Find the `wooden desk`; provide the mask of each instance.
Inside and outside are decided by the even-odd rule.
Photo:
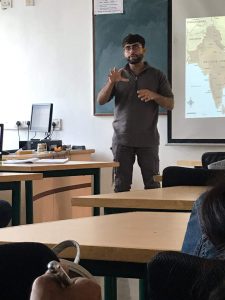
[[[15,173],[1,172],[0,175],[0,190],[12,190],[12,225],[19,225],[20,223],[20,214],[21,194],[21,181],[33,182],[31,181],[34,180],[39,180],[43,178],[43,175],[40,173]],[[30,190],[30,195],[28,196],[32,198],[32,190]]]
[[[124,192],[107,194],[93,195],[77,197],[72,198],[72,205],[75,206],[106,207],[123,208],[150,209],[165,210],[186,211],[190,211],[194,202],[199,196],[202,193],[209,189],[209,187],[199,186],[177,186],[173,187],[170,187],[154,189],[132,191],[128,192]]]
[[[116,162],[108,162],[86,161],[69,161],[64,164],[36,164],[38,163],[32,164],[5,164],[3,160],[0,165],[0,171],[15,172],[27,172],[34,173],[38,172],[43,174],[43,178],[56,177],[72,176],[89,175],[93,175],[93,194],[100,194],[100,169],[108,167],[116,167],[120,164]],[[26,195],[26,206],[28,211],[26,223],[33,223],[33,208],[32,187],[32,183],[29,179],[29,181],[25,181]],[[99,214],[99,209],[94,210],[94,214]]]
[[[53,158],[70,157],[72,161],[76,156],[83,155],[89,155],[95,153],[95,150],[93,149],[88,149],[86,150],[65,150],[58,152],[51,151],[41,152],[35,152],[32,154],[19,154],[15,153],[7,155],[3,155],[2,158],[3,160],[20,159],[25,159],[37,157],[41,159],[42,158]]]
[[[196,167],[194,166],[200,167],[202,166],[202,162],[199,160],[178,160],[177,163],[178,166],[183,166],[192,167]]]
[[[73,239],[77,241],[81,247],[81,264],[91,271],[95,276],[110,276],[146,279],[146,263],[157,253],[161,251],[170,250],[180,251],[189,217],[189,213],[135,212],[131,213],[102,216],[43,223],[0,229],[0,243],[15,242],[41,242],[51,247],[64,240]],[[74,258],[74,250],[70,249],[64,254],[64,257]]]
[[[78,176],[70,177],[54,177],[41,180],[36,180],[33,184],[33,204],[34,212],[33,221],[38,223],[41,222],[53,221],[57,220],[88,216],[92,215],[92,209],[90,208],[79,207],[71,209],[71,198],[76,195],[78,196],[92,194],[92,180],[91,176]],[[22,154],[20,155],[16,153],[7,155],[3,155],[3,159],[26,159],[35,157],[42,158],[63,158],[67,157],[71,160],[76,161],[88,161],[92,160],[92,154],[95,153],[95,149],[87,149],[85,150],[69,150],[57,152],[52,151],[29,154]],[[25,207],[25,189],[23,183],[21,186],[21,204],[22,208]],[[3,197],[9,200],[11,196],[7,193],[3,192]],[[21,221],[25,222],[25,216],[22,210],[21,217]]]

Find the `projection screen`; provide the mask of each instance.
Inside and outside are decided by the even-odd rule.
[[[175,105],[174,110],[168,114],[168,143],[213,143],[218,144],[220,143],[225,144],[225,4],[224,0],[172,0],[172,34],[171,38],[172,66],[172,88],[174,93]]]

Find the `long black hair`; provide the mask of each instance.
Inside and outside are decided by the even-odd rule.
[[[223,179],[208,192],[203,202],[201,212],[201,219],[204,230],[209,239],[214,245],[218,249],[225,249],[225,180]]]

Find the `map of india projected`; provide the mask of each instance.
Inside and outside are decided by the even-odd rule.
[[[220,16],[218,17],[192,18],[186,19],[186,61],[185,84],[185,118],[194,118],[225,117],[225,16]]]

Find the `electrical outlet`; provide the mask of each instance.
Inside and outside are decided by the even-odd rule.
[[[52,123],[55,123],[56,124],[54,128],[54,131],[57,131],[62,130],[62,119],[54,119],[53,118]],[[52,129],[53,131],[53,127],[52,125]]]
[[[18,126],[15,124],[19,121],[20,123],[19,130],[28,130],[28,128],[27,121],[19,120],[15,120],[17,121],[7,121],[3,122],[4,124],[4,129],[9,130],[13,130],[18,129]],[[52,123],[54,122],[56,124],[54,128],[54,131],[58,131],[62,130],[62,119],[54,119],[53,118]],[[53,125],[51,129],[52,131],[53,129]]]
[[[19,121],[20,123],[19,130],[27,130],[28,128],[27,121],[15,120],[17,121],[7,121],[3,122],[4,124],[4,129],[9,130],[13,130],[18,129],[18,127],[16,123]]]
[[[27,121],[22,121],[18,120],[19,123],[20,121],[19,129],[28,129]],[[16,128],[18,128],[17,124],[15,124]]]
[[[12,6],[12,0],[1,0],[1,8],[4,9],[11,8]]]

